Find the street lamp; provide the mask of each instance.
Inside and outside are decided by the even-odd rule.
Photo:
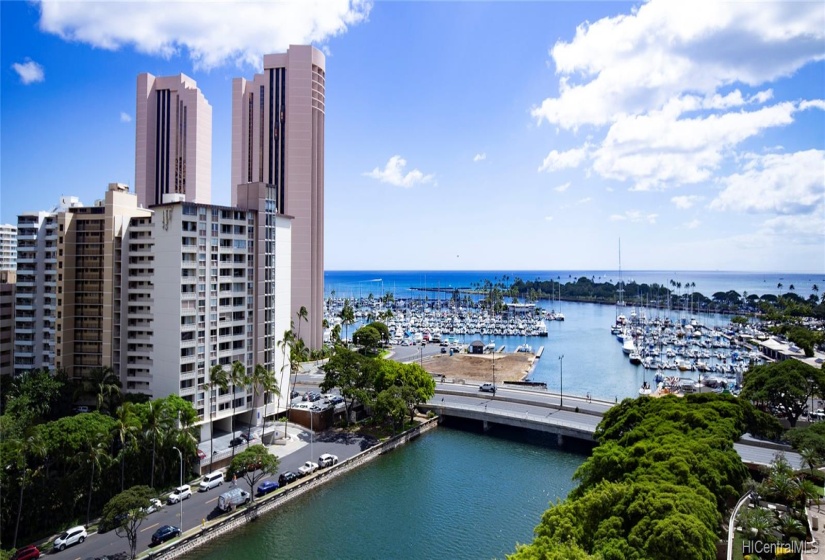
[[[310,460],[311,462],[314,456],[313,449],[314,434],[313,421],[314,415],[314,411],[310,409]]]
[[[560,408],[564,407],[563,406],[563,361],[564,355],[560,355],[562,356],[559,356],[560,366]]]
[[[493,385],[493,390],[492,397],[490,398],[495,398],[496,383],[495,374],[495,361],[496,357],[495,348],[493,349],[492,358],[492,363]]]
[[[183,486],[183,465],[182,452],[176,447],[172,447],[177,451],[179,455],[180,461],[180,486]],[[180,512],[180,529],[182,533],[184,531],[182,518],[183,504],[182,505],[183,500],[181,496],[179,496]]]
[[[420,367],[423,368],[423,344],[421,344],[420,346],[419,344],[420,362]]]

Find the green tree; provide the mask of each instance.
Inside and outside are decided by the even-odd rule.
[[[353,309],[348,300],[345,300],[344,304],[339,314],[342,324],[344,325],[346,342],[348,343],[348,326],[355,322],[355,314]]]
[[[137,538],[140,526],[147,516],[147,510],[150,505],[150,500],[153,496],[153,490],[146,486],[134,486],[117,494],[105,504],[101,518],[101,522],[109,526],[115,526],[115,532],[119,538],[126,538],[129,546],[129,559],[136,559]]]
[[[87,442],[85,449],[79,452],[75,457],[75,461],[81,468],[85,466],[90,469],[89,482],[89,486],[86,517],[86,524],[89,525],[91,518],[91,506],[94,487],[95,473],[99,472],[109,458],[108,451],[108,437],[103,434],[97,434],[95,438]]]
[[[794,359],[782,361],[754,367],[749,371],[745,373],[741,397],[776,410],[780,410],[791,426],[795,427],[798,419],[813,395],[822,393],[825,386],[825,372]]]
[[[268,451],[264,445],[250,445],[247,449],[233,457],[229,467],[228,472],[233,473],[243,472],[243,478],[248,482],[253,502],[254,500],[254,485],[266,476],[277,474],[279,466],[279,458]]]
[[[119,449],[118,448],[117,461],[120,463],[121,469],[120,477],[121,493],[124,489],[124,480],[126,459],[129,454],[137,451],[138,447],[138,435],[141,429],[139,421],[133,410],[134,406],[132,403],[125,402],[116,410],[114,418],[116,423],[112,432]]]
[[[158,441],[164,438],[170,426],[169,418],[164,409],[165,403],[160,400],[148,402],[145,408],[145,415],[142,419],[141,423],[143,430],[143,436],[151,445],[151,456],[150,487],[155,488],[155,482],[156,462]]]
[[[296,314],[298,321],[298,332],[297,336],[300,340],[301,336],[301,322],[308,322],[308,311],[305,306],[301,306],[299,310]]]
[[[275,374],[274,372],[259,364],[256,364],[249,378],[253,391],[253,404],[259,393],[262,391],[265,397],[264,404],[263,426],[265,429],[266,423],[266,398],[269,394],[280,395]],[[254,407],[250,411],[250,420],[248,425],[247,440],[251,439],[251,426],[253,421]]]
[[[356,330],[353,335],[353,343],[361,346],[362,350],[365,355],[374,354],[377,352],[381,338],[380,332],[370,325],[367,325]]]
[[[340,345],[335,347],[335,351],[326,364],[321,367],[324,374],[324,379],[320,384],[320,390],[327,392],[333,388],[338,388],[344,400],[346,411],[346,421],[348,425],[356,399],[364,396],[364,390],[371,385],[369,374],[363,367],[363,360],[360,355]]]
[[[372,406],[373,410],[373,417],[376,422],[382,423],[386,421],[390,422],[393,428],[393,432],[396,433],[403,428],[404,420],[407,413],[405,394],[405,390],[401,386],[393,385],[378,393]]]
[[[229,379],[232,386],[232,417],[231,424],[232,436],[235,437],[234,426],[235,406],[236,400],[235,398],[236,388],[241,387],[245,389],[248,384],[248,377],[245,364],[237,360],[232,363],[229,373]],[[232,446],[232,455],[235,456],[235,446]]]

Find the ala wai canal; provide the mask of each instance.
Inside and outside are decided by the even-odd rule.
[[[477,426],[459,429],[444,425],[292,502],[223,539],[216,540],[186,557],[201,560],[223,560],[227,558],[306,558],[415,559],[444,558],[459,559],[502,558],[515,549],[516,543],[531,542],[534,529],[549,504],[565,497],[574,486],[572,475],[590,451],[567,442],[563,449],[556,446],[554,437],[497,427],[483,435]]]

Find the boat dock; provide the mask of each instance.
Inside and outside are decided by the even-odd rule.
[[[536,359],[540,359],[543,353],[545,347],[544,346],[540,346],[537,351],[535,357]]]

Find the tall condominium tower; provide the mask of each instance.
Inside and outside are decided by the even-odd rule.
[[[18,375],[34,369],[53,369],[55,365],[55,330],[58,266],[58,217],[70,209],[82,206],[77,197],[61,197],[59,204],[50,211],[28,212],[18,216],[17,275],[15,299],[14,332],[15,343],[14,360],[14,374]]]
[[[301,307],[307,310],[307,323],[301,327],[302,337],[309,348],[320,348],[323,342],[324,242],[324,130],[325,108],[325,58],[322,52],[310,46],[292,46],[284,53],[264,56],[264,72],[249,80],[239,78],[233,79],[232,122],[232,205],[238,202],[238,185],[260,182],[274,187],[277,197],[277,212],[293,216],[292,229],[291,318],[298,324]]]
[[[16,270],[17,226],[3,223],[0,227],[0,270]]]
[[[14,340],[14,306],[16,275],[16,271],[10,270],[0,270],[0,376],[4,375],[13,374],[14,370],[13,352]]]
[[[211,159],[212,109],[192,79],[182,74],[169,77],[156,77],[146,72],[137,77],[135,187],[139,204],[146,208],[163,202],[163,195],[169,193],[183,194],[186,201],[209,204],[211,200]]]
[[[56,351],[55,366],[66,371],[70,378],[87,378],[95,368],[111,367],[117,375],[121,375],[122,349],[126,334],[122,328],[122,316],[134,295],[123,289],[123,268],[128,261],[123,248],[131,218],[151,216],[151,210],[138,208],[136,199],[123,184],[111,183],[103,200],[90,207],[76,207],[58,215],[58,273],[57,284]]]

